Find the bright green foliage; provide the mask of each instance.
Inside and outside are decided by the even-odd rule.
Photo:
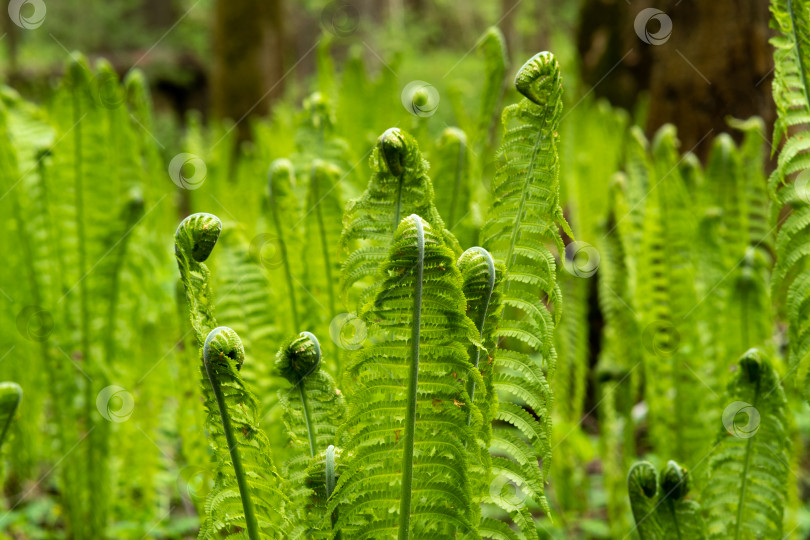
[[[258,423],[257,400],[245,386],[239,372],[245,359],[244,347],[235,332],[227,327],[219,327],[212,330],[205,340],[202,370],[211,384],[204,394],[206,408],[208,412],[207,428],[217,454],[215,484],[206,504],[206,515],[198,539],[216,538],[221,534],[232,534],[240,528],[245,529],[252,540],[264,537],[282,538],[284,529],[284,496],[280,489],[278,476],[271,458],[270,443]]]
[[[304,248],[300,255],[303,259],[303,274],[302,278],[306,291],[302,302],[307,314],[305,322],[323,335],[328,335],[330,322],[338,313],[339,300],[338,283],[340,268],[338,261],[340,232],[336,224],[341,222],[343,206],[341,195],[341,172],[339,168],[323,160],[317,159],[311,163],[306,208],[310,209],[303,215],[304,239]],[[333,356],[336,372],[340,372],[341,351],[333,341]]]
[[[655,449],[672,453],[681,461],[692,464],[692,457],[700,458],[706,431],[705,417],[695,418],[691,401],[700,391],[696,385],[694,372],[700,378],[704,369],[702,357],[692,353],[694,323],[686,319],[697,304],[690,240],[695,234],[689,209],[692,204],[678,168],[677,142],[674,126],[666,125],[657,132],[651,147],[653,182],[645,205],[641,244],[637,269],[636,304],[640,319],[646,387],[645,396],[649,409],[653,443],[667,446]]]
[[[498,406],[497,395],[494,391],[494,367],[492,354],[496,345],[496,328],[502,312],[500,286],[503,276],[503,267],[496,266],[490,254],[482,248],[474,247],[465,251],[458,260],[457,265],[463,280],[462,290],[467,303],[466,314],[478,331],[478,339],[483,348],[477,343],[471,343],[468,348],[468,354],[473,367],[478,369],[483,381],[483,387],[476,387],[476,380],[472,378],[468,381],[467,390],[471,403],[479,410],[483,420],[480,431],[477,435],[477,457],[473,452],[471,465],[472,481],[478,487],[473,491],[477,502],[483,496],[487,501],[490,477],[490,454],[489,450],[492,434],[492,423]],[[471,423],[473,409],[469,410],[467,424]]]
[[[432,160],[434,169],[433,180],[436,192],[436,205],[440,215],[445,218],[448,228],[459,240],[462,245],[468,245],[474,242],[477,231],[472,222],[473,218],[471,204],[474,187],[471,182],[471,156],[466,134],[458,128],[449,127],[445,129],[437,143],[435,154]]]
[[[15,414],[22,398],[22,389],[18,384],[11,382],[2,382],[0,385],[0,450],[2,450],[2,445],[7,438],[12,424],[15,418]]]
[[[494,472],[519,479],[518,486],[548,512],[548,506],[544,493],[544,476],[550,465],[551,393],[546,376],[554,371],[556,359],[553,343],[553,328],[561,313],[561,297],[556,281],[556,263],[545,243],[554,243],[561,254],[564,247],[558,229],[559,224],[572,237],[559,204],[557,129],[561,114],[561,77],[556,59],[549,53],[540,53],[528,61],[517,74],[515,86],[526,97],[518,104],[507,107],[503,112],[504,136],[500,152],[505,160],[493,183],[493,203],[489,219],[481,232],[483,244],[506,270],[501,287],[505,314],[496,332],[499,342],[494,354],[495,367],[494,384],[501,403],[496,417],[507,426],[494,429],[493,448],[497,456],[492,460]],[[542,469],[538,468],[538,459],[542,459]]]
[[[787,287],[787,318],[790,328],[789,359],[797,380],[806,398],[810,395],[810,372],[806,361],[810,353],[810,334],[806,330],[807,301],[810,296],[810,282],[807,278],[805,259],[810,250],[810,237],[807,232],[810,221],[810,139],[807,135],[807,124],[810,119],[810,7],[805,0],[775,0],[771,3],[772,25],[780,34],[770,39],[775,48],[773,94],[778,114],[773,136],[773,154],[779,148],[778,165],[769,179],[769,187],[777,209],[788,204],[791,212],[779,229],[776,244],[777,259],[772,284],[774,292]]]
[[[210,271],[204,263],[210,255],[218,239],[222,229],[221,221],[213,214],[199,213],[186,217],[175,232],[175,253],[182,282],[185,288],[191,323],[200,346],[203,344],[208,334],[216,325],[210,285]]]
[[[719,539],[782,538],[782,522],[785,503],[790,443],[788,437],[786,398],[771,364],[757,349],[751,349],[740,359],[739,368],[726,393],[725,400],[728,404],[723,413],[723,424],[709,462],[710,478],[703,493],[703,504],[708,512],[708,531],[710,537]]]
[[[370,166],[373,172],[367,188],[359,198],[348,202],[343,219],[343,229],[340,240],[341,247],[351,253],[344,261],[341,279],[341,289],[351,308],[355,305],[354,299],[359,297],[362,304],[373,291],[369,288],[370,278],[376,274],[378,266],[385,260],[395,230],[404,217],[415,213],[429,222],[442,237],[443,242],[459,255],[461,250],[455,237],[447,229],[434,204],[434,190],[427,172],[428,164],[422,157],[414,138],[397,128],[390,128],[380,136],[370,158]]]
[[[630,470],[628,476],[628,488],[631,505],[636,524],[635,528],[641,540],[701,540],[706,538],[705,527],[700,508],[696,502],[684,499],[690,490],[690,478],[687,470],[673,461],[669,461],[659,476],[651,462],[637,462]]]
[[[310,332],[301,332],[299,336],[288,341],[276,355],[275,370],[293,386],[278,391],[280,403],[284,411],[284,420],[291,445],[297,454],[285,464],[283,474],[290,487],[286,492],[292,500],[298,522],[294,532],[287,532],[290,538],[301,537],[314,529],[329,530],[331,522],[322,518],[325,514],[325,500],[319,495],[315,510],[307,515],[309,500],[313,495],[313,488],[318,493],[324,484],[313,486],[307,477],[316,457],[324,453],[327,448],[336,444],[336,428],[343,422],[345,414],[345,401],[331,376],[322,367],[320,342]]]
[[[478,117],[478,123],[473,140],[478,143],[478,150],[482,156],[489,154],[494,137],[495,127],[497,123],[497,115],[504,89],[504,78],[509,63],[506,48],[506,40],[498,27],[494,26],[487,29],[477,45],[477,51],[484,59],[486,75],[483,80],[483,86]]]
[[[346,538],[376,537],[431,538],[476,537],[477,513],[472,502],[467,465],[467,447],[475,444],[474,434],[480,427],[481,418],[474,412],[471,426],[466,425],[471,403],[465,388],[471,379],[480,387],[482,381],[468,359],[467,347],[478,339],[475,327],[466,316],[461,276],[455,265],[455,255],[445,244],[441,232],[414,214],[405,218],[395,232],[387,260],[380,267],[375,298],[365,306],[362,317],[370,327],[370,344],[356,352],[345,376],[349,412],[340,433],[345,433],[344,456],[350,454],[329,508],[339,510],[338,525]]]
[[[301,318],[299,303],[298,299],[300,294],[296,286],[294,276],[298,269],[297,258],[289,256],[290,248],[299,241],[297,225],[300,220],[300,208],[294,192],[296,181],[295,171],[291,162],[283,157],[272,162],[268,172],[268,209],[271,233],[271,245],[273,266],[280,266],[283,271],[283,277],[286,288],[285,295],[289,304],[290,321],[292,325],[292,330],[300,328]]]

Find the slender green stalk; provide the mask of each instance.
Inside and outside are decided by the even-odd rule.
[[[310,457],[314,457],[316,453],[316,434],[314,425],[312,422],[306,394],[304,390],[304,383],[307,373],[299,380],[298,385],[299,393],[302,403],[302,409],[306,424],[310,450]],[[310,372],[315,370],[320,362],[321,352],[319,341],[312,333],[304,331],[299,335],[307,337],[312,341],[316,354],[315,366]]]
[[[326,451],[325,462],[325,475],[326,497],[328,501],[334,491],[336,485],[335,462],[335,446],[330,444]],[[336,510],[330,515],[332,528],[334,528],[337,522],[338,515],[338,511]],[[340,531],[335,531],[335,540],[342,540],[342,535]]]
[[[398,540],[407,540],[409,536],[412,480],[413,474],[413,458],[417,399],[420,346],[421,314],[425,247],[424,238],[424,232],[421,220],[418,216],[414,221],[417,231],[418,258],[415,270],[413,317],[411,340],[411,361],[408,384],[402,472],[402,485]]]
[[[211,362],[209,346],[210,342],[218,333],[218,329],[213,329],[207,338],[204,349],[204,364],[207,375],[212,387],[218,406],[229,451],[243,506],[248,536],[251,540],[259,540],[259,529],[254,506],[247,483],[247,480],[240,453],[227,410],[224,396],[216,372],[211,369]]]
[[[276,194],[273,188],[273,179],[275,174],[279,173],[281,168],[286,167],[291,174],[291,164],[287,161],[276,160],[270,167],[268,183],[269,189],[269,196],[270,210],[279,246],[284,271],[294,328],[300,328],[300,322],[292,273],[289,262],[286,242],[284,232],[279,215],[278,203]]]

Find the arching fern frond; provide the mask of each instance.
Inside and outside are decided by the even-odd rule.
[[[683,499],[688,493],[690,484],[688,472],[674,461],[669,461],[659,476],[651,463],[644,461],[635,464],[630,470],[628,476],[628,488],[632,511],[636,524],[635,529],[642,540],[701,540],[706,537],[705,528],[699,505],[695,502]]]
[[[404,218],[395,233],[388,254],[377,275],[380,284],[375,298],[366,305],[361,317],[370,327],[370,339],[366,347],[356,352],[343,380],[351,385],[348,389],[349,413],[340,433],[345,434],[344,455],[350,454],[329,508],[339,510],[338,527],[346,538],[448,539],[453,538],[477,538],[477,509],[472,501],[467,464],[467,447],[475,444],[474,434],[480,427],[480,416],[467,426],[470,401],[465,388],[472,377],[480,385],[480,377],[469,361],[467,347],[478,340],[476,329],[466,316],[461,276],[455,265],[455,254],[444,244],[443,233],[415,215]]]
[[[239,373],[245,358],[244,349],[236,333],[227,327],[219,327],[212,330],[205,340],[202,369],[210,384],[204,395],[208,416],[206,424],[217,452],[215,485],[206,503],[206,514],[198,538],[211,539],[245,530],[249,539],[254,540],[265,537],[282,538],[285,530],[284,495],[280,489],[278,476],[271,457],[269,441],[258,423],[257,400],[246,387]]]
[[[772,153],[779,149],[778,164],[769,179],[769,189],[776,202],[774,215],[786,205],[790,207],[790,214],[782,224],[777,234],[776,249],[777,259],[773,274],[772,288],[774,295],[787,286],[788,322],[794,338],[789,343],[790,363],[806,399],[810,398],[810,373],[807,360],[810,356],[810,348],[801,327],[805,324],[801,307],[810,301],[810,289],[806,275],[806,259],[810,251],[810,139],[807,125],[810,121],[810,7],[805,0],[775,0],[771,3],[772,25],[779,33],[770,40],[775,48],[774,56],[775,72],[772,86],[778,117],[774,127]]]
[[[723,425],[709,461],[710,479],[703,493],[703,504],[708,512],[708,530],[710,538],[739,540],[749,538],[782,538],[783,511],[785,506],[790,444],[787,432],[787,403],[777,375],[766,358],[756,349],[751,349],[740,359],[739,368],[725,395],[725,401],[729,403],[723,413]]]
[[[504,136],[500,152],[505,161],[497,173],[493,186],[494,200],[489,219],[482,231],[483,244],[505,268],[502,290],[504,314],[496,334],[499,341],[495,353],[494,385],[502,401],[496,417],[505,427],[496,428],[493,444],[496,453],[505,456],[492,459],[495,472],[518,477],[520,487],[548,512],[543,486],[545,474],[550,464],[551,394],[547,378],[554,369],[556,356],[553,345],[553,328],[561,313],[561,296],[556,281],[556,262],[546,243],[553,243],[560,254],[565,250],[557,226],[562,226],[569,236],[573,235],[563,216],[559,201],[557,130],[561,115],[562,86],[558,63],[551,53],[544,52],[532,57],[517,73],[515,85],[524,98],[519,104],[507,107],[503,112]],[[542,469],[538,469],[538,459],[542,459]]]
[[[367,188],[359,198],[351,201],[346,205],[340,242],[342,248],[351,252],[342,267],[341,286],[344,297],[352,300],[358,297],[365,300],[375,292],[369,286],[381,262],[385,259],[395,231],[404,217],[414,213],[429,222],[445,244],[458,254],[462,251],[455,237],[447,229],[435,206],[433,185],[427,174],[428,164],[422,157],[415,139],[397,128],[391,128],[380,136],[370,158],[372,176]],[[356,302],[348,300],[349,306],[353,307]]]
[[[483,57],[486,76],[484,77],[478,116],[476,133],[473,138],[482,156],[489,154],[489,149],[493,139],[499,105],[504,91],[504,80],[509,61],[507,56],[506,41],[499,27],[493,26],[488,28],[477,44],[477,52]]]

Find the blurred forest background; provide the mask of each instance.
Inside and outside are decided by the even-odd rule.
[[[145,72],[152,88],[160,126],[157,138],[170,140],[189,110],[238,121],[252,115],[266,115],[279,100],[298,104],[309,91],[316,68],[316,46],[327,39],[337,63],[351,55],[361,55],[371,71],[393,69],[403,83],[414,78],[426,80],[444,94],[446,82],[462,78],[477,67],[470,53],[485,28],[496,24],[504,33],[512,59],[524,58],[539,50],[552,50],[562,62],[568,100],[592,94],[631,111],[643,109],[649,134],[666,122],[675,123],[683,145],[705,158],[709,141],[701,139],[708,130],[727,131],[725,116],[746,117],[760,114],[770,126],[774,115],[770,97],[771,51],[768,45],[768,4],[766,0],[667,1],[611,0],[510,0],[488,1],[448,0],[354,0],[347,2],[268,0],[63,0],[49,3],[42,26],[31,32],[4,18],[3,69],[9,84],[28,97],[42,94],[59,80],[69,52],[80,51],[90,58],[105,57],[122,76],[136,66]],[[664,48],[642,42],[633,28],[637,13],[650,6],[665,12],[673,23]],[[446,123],[454,124],[447,106],[439,113]],[[247,122],[239,122],[241,137],[250,137]],[[648,32],[661,32],[652,19]]]

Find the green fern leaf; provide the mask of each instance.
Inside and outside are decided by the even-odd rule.
[[[561,115],[561,80],[559,67],[553,54],[545,52],[534,56],[519,71],[515,80],[516,88],[526,97],[518,104],[507,107],[503,112],[504,136],[500,152],[505,159],[494,180],[491,215],[482,232],[483,244],[505,268],[502,290],[504,314],[496,334],[499,342],[494,354],[495,362],[494,386],[502,402],[516,403],[519,409],[526,406],[531,414],[523,416],[503,407],[498,413],[498,419],[504,421],[507,427],[496,429],[493,444],[497,451],[511,457],[520,467],[511,471],[516,474],[526,470],[529,475],[520,479],[519,484],[547,513],[549,509],[544,493],[544,477],[550,465],[551,392],[546,379],[554,370],[556,355],[553,345],[553,328],[561,313],[561,296],[556,281],[556,262],[545,243],[553,243],[561,254],[564,250],[557,225],[573,236],[563,216],[559,201],[557,130]],[[531,426],[527,431],[519,429],[526,422]],[[538,459],[542,459],[542,470],[537,470]],[[503,474],[511,472],[501,466]]]
[[[777,375],[766,358],[756,349],[750,349],[740,360],[738,371],[728,387],[725,397],[729,404],[723,412],[723,425],[709,461],[710,479],[703,493],[703,504],[708,512],[708,531],[710,537],[720,539],[781,538],[784,506],[786,498],[790,443],[787,431],[787,403]]]
[[[330,510],[339,509],[338,527],[347,538],[397,537],[405,539],[476,538],[477,513],[472,501],[467,463],[467,446],[475,445],[474,432],[481,427],[466,425],[471,402],[465,388],[472,377],[479,386],[482,381],[468,359],[467,347],[479,337],[472,322],[466,317],[461,276],[455,265],[454,254],[445,244],[442,232],[415,215],[405,218],[395,232],[387,260],[379,267],[377,297],[367,304],[361,316],[371,328],[369,344],[356,352],[343,380],[351,385],[348,392],[349,413],[340,433],[345,433],[344,453],[351,454],[334,493]]]
[[[360,297],[360,305],[375,293],[370,285],[379,265],[385,260],[394,232],[404,217],[410,214],[417,214],[429,222],[442,236],[443,242],[459,255],[461,250],[453,234],[447,230],[435,206],[433,186],[427,174],[428,163],[423,160],[415,139],[397,128],[391,128],[380,136],[370,158],[372,176],[367,188],[359,198],[350,201],[346,206],[340,243],[343,249],[351,252],[343,265],[341,280],[341,289],[350,306],[355,305],[356,298]]]
[[[206,503],[206,515],[198,539],[217,538],[221,533],[231,534],[243,528],[251,540],[258,540],[266,535],[272,538],[281,538],[285,529],[284,496],[279,487],[279,478],[271,458],[269,441],[258,423],[257,400],[246,387],[239,373],[245,358],[244,347],[234,331],[224,326],[212,330],[205,340],[202,369],[210,384],[204,396],[208,414],[207,427],[215,448],[220,449],[217,453],[215,485]]]

